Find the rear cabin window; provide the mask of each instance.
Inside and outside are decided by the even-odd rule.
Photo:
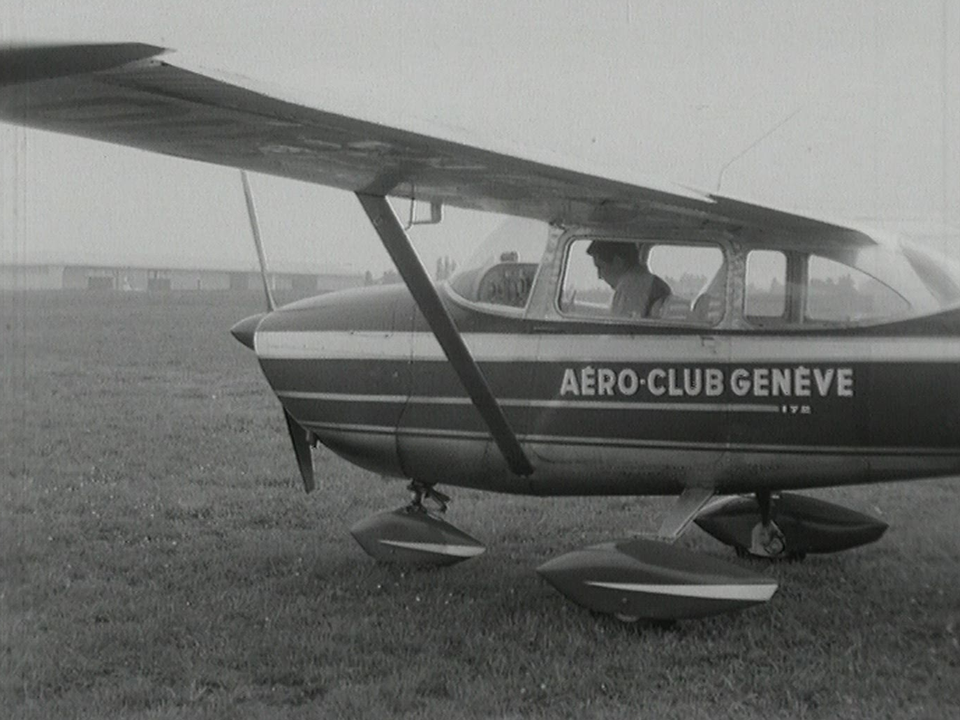
[[[618,319],[712,326],[721,321],[724,312],[726,289],[726,266],[721,248],[715,245],[662,243],[584,238],[575,240],[569,245],[558,304],[561,314],[573,317]]]
[[[806,300],[805,320],[814,323],[833,323],[837,324],[876,321],[905,314],[911,309],[909,303],[895,291],[860,270],[821,256],[811,255],[809,259]]]
[[[786,283],[787,263],[785,254],[779,251],[761,250],[754,250],[747,255],[744,312],[746,319],[756,324],[769,324],[784,320],[786,312]]]

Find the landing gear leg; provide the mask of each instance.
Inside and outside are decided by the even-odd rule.
[[[424,484],[414,480],[409,484],[408,488],[414,495],[408,508],[410,510],[420,512],[429,512],[428,508],[424,506],[424,501],[430,501],[435,504],[437,512],[441,513],[445,513],[448,505],[451,500],[450,497],[434,489],[433,486]]]
[[[786,554],[786,543],[784,535],[773,520],[774,508],[770,491],[757,491],[756,496],[760,511],[761,521],[754,527],[751,537],[751,546],[747,552],[750,555],[769,558],[780,558]]]
[[[351,527],[350,532],[367,554],[379,561],[421,567],[429,566],[436,567],[450,565],[482,554],[485,548],[479,541],[442,519],[439,515],[445,511],[450,498],[434,489],[432,485],[414,481],[408,486],[413,495],[410,503],[395,510],[381,512],[362,520]]]

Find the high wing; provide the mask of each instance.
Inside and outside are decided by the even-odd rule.
[[[366,195],[406,197],[453,206],[530,217],[553,223],[583,225],[642,221],[645,225],[698,226],[708,221],[728,226],[814,234],[833,243],[871,244],[870,236],[840,225],[665,183],[620,181],[468,144],[451,138],[389,126],[301,104],[257,89],[245,80],[223,79],[168,63],[163,48],[140,44],[19,46],[0,48],[0,120],[134,147],[150,151],[326,185]]]

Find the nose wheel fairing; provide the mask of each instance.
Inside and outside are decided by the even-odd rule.
[[[350,532],[366,553],[378,561],[413,566],[442,566],[451,565],[478,556],[486,550],[482,543],[439,517],[439,513],[444,513],[450,498],[428,486],[413,482],[409,488],[415,493],[411,504],[398,509],[379,513],[362,520],[351,527]],[[429,510],[425,502],[433,503],[437,508],[436,512]]]

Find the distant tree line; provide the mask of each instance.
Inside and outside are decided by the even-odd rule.
[[[393,270],[384,271],[379,278],[375,278],[373,274],[369,270],[364,274],[364,286],[396,284],[402,282],[402,279],[397,271]],[[457,270],[457,263],[448,256],[444,256],[437,259],[434,279],[438,282],[449,279]]]

